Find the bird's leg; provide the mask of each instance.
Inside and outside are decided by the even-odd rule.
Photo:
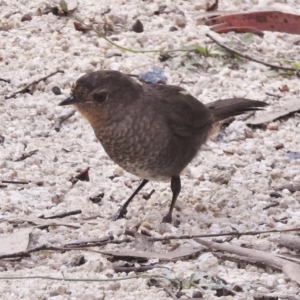
[[[149,180],[144,179],[133,193],[121,207],[116,215],[111,218],[113,220],[117,220],[123,218],[125,218],[125,216],[127,212],[127,207],[135,196],[136,196],[141,189],[147,184]]]
[[[168,212],[166,216],[164,216],[162,222],[167,223],[171,223],[172,221],[172,212],[174,208],[175,204],[181,189],[181,183],[180,176],[172,176],[171,179],[171,183],[172,197],[172,201]]]

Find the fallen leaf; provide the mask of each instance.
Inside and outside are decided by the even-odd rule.
[[[90,30],[90,29],[86,27],[80,23],[78,22],[74,22],[74,26],[75,30],[80,31],[84,33],[85,33]]]
[[[216,17],[206,20],[205,25],[212,26],[211,30],[224,33],[230,31],[234,28],[251,28],[256,30],[265,31],[272,31],[283,32],[293,34],[300,34],[300,15],[291,14],[278,11],[255,11],[257,12],[237,13],[229,14],[221,16]]]
[[[271,253],[259,250],[253,249],[249,249],[241,247],[227,243],[222,244],[201,239],[197,238],[196,237],[195,241],[202,245],[214,250],[218,250],[227,253],[235,254],[246,258],[250,261],[260,262],[266,265],[281,269],[285,275],[299,284],[300,284],[300,265],[282,258],[280,258],[275,255]]]
[[[293,263],[288,261],[284,263],[282,267],[282,270],[285,275],[299,284],[300,282],[300,268],[299,264]]]
[[[288,101],[287,101],[285,105],[277,108],[276,110],[268,112],[266,110],[263,115],[262,113],[260,116],[256,116],[247,120],[247,124],[252,125],[258,125],[266,123],[272,121],[289,114],[300,110],[300,100],[298,99],[293,99]]]

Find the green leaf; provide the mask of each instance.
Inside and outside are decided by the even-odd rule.
[[[68,7],[67,3],[63,0],[61,0],[59,3],[60,9],[63,11],[61,12],[68,13]]]
[[[292,66],[298,69],[300,69],[300,62],[299,61],[295,61],[297,62],[292,63]]]

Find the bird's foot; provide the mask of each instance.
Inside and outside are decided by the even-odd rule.
[[[123,207],[121,207],[117,213],[117,214],[111,217],[110,216],[110,220],[115,221],[119,219],[125,218],[126,217],[127,209]]]
[[[165,223],[171,223],[172,221],[172,214],[168,213],[167,215],[163,217],[162,222]]]

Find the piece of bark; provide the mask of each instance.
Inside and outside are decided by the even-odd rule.
[[[277,108],[273,111],[265,111],[264,113],[254,117],[247,120],[247,124],[252,125],[258,125],[266,123],[295,112],[300,110],[300,100],[298,99],[293,99],[286,102],[285,105]]]
[[[298,264],[276,256],[270,253],[258,250],[244,248],[226,243],[222,243],[222,244],[201,239],[197,238],[196,237],[195,241],[202,245],[215,250],[224,251],[230,253],[236,254],[241,256],[248,257],[252,260],[263,263],[282,270],[285,275],[299,284],[300,284],[300,265]]]
[[[26,251],[29,243],[29,238],[31,231],[32,233],[32,228],[20,228],[22,229],[16,231],[12,233],[6,234],[0,236],[0,242],[1,246],[0,249],[0,253],[1,255],[6,254],[10,254],[19,252],[24,251]]]
[[[295,249],[300,249],[300,237],[295,235],[287,234],[282,234],[279,238],[275,238],[271,239],[270,240],[288,248]]]

